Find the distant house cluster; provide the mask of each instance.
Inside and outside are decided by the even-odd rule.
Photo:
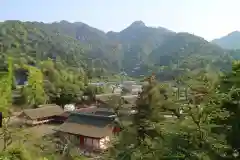
[[[138,93],[142,91],[142,85],[137,85],[135,81],[124,81],[122,85],[122,89],[124,89],[128,91],[129,93],[133,95],[137,95]]]
[[[104,82],[90,83],[91,85],[100,86],[104,86],[108,85],[108,87],[112,90],[114,94],[119,94],[124,91],[127,91],[129,95],[130,94],[131,94],[135,95],[142,91],[142,85],[137,84],[135,81],[123,81],[121,84],[117,85],[115,83],[111,82],[106,83]]]

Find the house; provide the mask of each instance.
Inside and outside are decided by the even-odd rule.
[[[100,107],[98,108],[94,108],[90,110],[90,109],[84,112],[80,112],[82,113],[85,113],[97,115],[101,116],[116,117],[116,113],[113,108],[108,108]],[[132,110],[126,109],[121,108],[121,109],[118,110],[119,116],[128,116],[130,115]]]
[[[142,85],[137,85],[135,82],[129,81],[122,84],[123,91],[126,91],[124,92],[132,94],[136,95],[140,92],[142,91]]]
[[[23,123],[30,125],[34,125],[46,123],[53,121],[62,122],[64,121],[60,115],[64,113],[63,109],[59,106],[54,104],[49,104],[45,105],[40,105],[39,108],[31,109],[27,109],[23,110],[21,114],[18,116]]]
[[[66,137],[71,141],[75,143],[80,148],[93,151],[101,151],[107,149],[109,143],[112,136],[116,133],[120,131],[120,130],[115,123],[115,117],[111,116],[102,115],[89,113],[80,113],[74,112],[76,113],[71,113],[71,114],[68,118],[57,130],[59,135]]]
[[[73,111],[64,111],[64,113],[60,114],[58,117],[58,119],[62,120],[60,121],[63,122],[68,119],[68,118],[71,114],[72,113],[76,112],[83,113],[90,113],[96,108],[98,107],[95,106],[87,106],[89,107],[85,107],[77,109],[76,109]]]
[[[111,97],[115,96],[119,96],[120,98],[120,94],[112,93],[110,94],[104,94],[96,95],[96,99],[98,107],[100,105],[107,105],[109,101],[110,99],[111,101]]]
[[[135,95],[136,95],[140,92],[142,91],[142,85],[132,85],[132,88],[131,93]]]
[[[126,104],[130,104],[135,105],[136,103],[136,101],[138,97],[138,95],[125,95],[127,96],[122,96],[123,99]]]
[[[122,90],[122,87],[120,85],[112,84],[114,85],[110,85],[109,88],[111,89],[112,93],[117,94],[121,94]]]

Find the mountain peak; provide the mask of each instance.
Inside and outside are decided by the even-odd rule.
[[[240,31],[236,31],[238,30],[234,31],[228,34],[227,36],[235,35],[236,34],[240,34]]]
[[[222,47],[222,48],[229,49],[240,49],[240,42],[239,44],[240,38],[240,31],[234,31],[230,33],[225,36],[213,40],[212,43],[214,43]]]
[[[139,20],[140,21],[136,21],[131,24],[130,27],[145,27],[146,26],[144,22]]]

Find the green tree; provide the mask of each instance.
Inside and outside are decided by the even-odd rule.
[[[164,106],[166,109],[166,92],[163,86],[159,86],[155,80],[154,76],[149,78],[148,85],[145,86],[140,94],[136,104],[136,109],[137,113],[133,115],[133,119],[132,124],[123,128],[123,131],[120,133],[119,138],[113,145],[110,150],[110,157],[113,159],[128,159],[134,160],[147,159],[152,160],[156,159],[156,160],[164,158],[163,149],[161,145],[163,142],[162,128],[162,124],[164,121],[164,115],[161,115],[161,111]]]
[[[221,77],[221,94],[222,92],[224,98],[223,99],[221,105],[222,110],[226,111],[227,112],[226,116],[222,117],[219,117],[217,122],[221,125],[222,125],[221,132],[225,134],[226,135],[226,139],[228,143],[231,147],[231,150],[229,150],[228,155],[229,156],[233,159],[239,159],[240,157],[240,142],[238,136],[240,133],[240,127],[239,129],[240,123],[240,112],[239,105],[240,95],[239,97],[240,89],[239,91],[240,85],[240,62],[238,61],[234,61],[232,67],[232,72]]]
[[[215,78],[211,75],[204,71],[199,72],[194,74],[183,79],[180,84],[184,85],[185,89],[185,96],[184,94],[185,101],[179,104],[182,105],[184,115],[184,119],[181,119],[175,126],[174,132],[170,133],[171,137],[169,138],[172,139],[169,144],[173,143],[172,144],[170,155],[175,155],[182,159],[197,160],[207,159],[211,160],[218,159],[222,159],[227,158],[225,154],[228,147],[225,141],[223,134],[219,134],[219,132],[215,132],[219,127],[215,120],[215,119],[219,117],[224,118],[226,113],[222,111],[219,105],[222,99],[221,95],[218,91],[218,83]]]
[[[47,99],[47,97],[43,87],[43,75],[41,71],[42,70],[37,69],[36,67],[28,66],[28,72],[29,72],[28,76],[28,80],[27,85],[24,89],[24,93],[26,97],[27,104],[29,104],[31,106],[38,106],[38,105],[46,103]]]

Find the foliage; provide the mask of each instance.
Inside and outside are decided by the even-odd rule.
[[[24,87],[24,94],[26,97],[27,104],[31,106],[37,106],[41,104],[45,104],[46,102],[46,97],[47,99],[45,92],[43,88],[43,76],[41,70],[38,69],[34,67],[30,66],[28,66],[28,82],[27,86]]]
[[[225,96],[222,100],[221,108],[229,113],[224,119],[220,118],[216,119],[218,123],[224,126],[224,134],[226,134],[226,138],[227,142],[232,148],[232,150],[229,150],[228,155],[234,159],[234,158],[239,159],[240,151],[240,143],[238,137],[237,139],[239,132],[239,104],[239,76],[240,74],[239,69],[240,65],[239,61],[234,61],[236,62],[233,62],[232,72],[227,74],[222,77],[221,82],[221,93]]]
[[[148,84],[140,95],[137,104],[137,113],[133,116],[133,120],[131,126],[124,126],[123,130],[114,142],[107,156],[108,158],[117,159],[168,159],[173,160],[177,159],[196,160],[214,160],[237,159],[236,154],[238,151],[238,140],[236,139],[239,131],[237,127],[238,112],[234,109],[234,114],[226,111],[226,107],[230,109],[234,106],[229,106],[231,101],[234,105],[234,101],[227,99],[225,93],[219,92],[219,84],[218,77],[203,70],[184,77],[177,82],[177,88],[180,92],[175,92],[166,86],[161,85],[160,89],[154,82],[154,79],[150,78]],[[172,117],[165,118],[163,110],[171,111],[176,118]],[[223,131],[226,126],[229,126],[229,130]],[[183,114],[180,114],[179,109],[183,110]],[[239,67],[233,67],[235,71]],[[184,90],[179,90],[184,87]]]
[[[163,80],[171,80],[175,77],[184,72],[198,68],[203,68],[207,64],[215,66],[217,68],[229,69],[230,63],[229,58],[222,59],[228,55],[229,51],[224,50],[210,43],[199,37],[186,33],[176,33],[160,27],[156,28],[148,27],[142,22],[136,22],[120,32],[111,32],[105,33],[97,29],[80,22],[72,23],[65,21],[49,24],[34,22],[6,21],[0,24],[1,28],[0,33],[0,39],[2,39],[1,48],[1,58],[3,69],[6,62],[5,57],[9,52],[14,58],[14,64],[19,65],[32,63],[36,65],[39,61],[47,60],[49,58],[53,59],[58,65],[62,69],[70,68],[76,70],[80,70],[85,72],[89,79],[96,78],[102,79],[108,76],[112,73],[125,70],[129,76],[139,77],[141,75],[145,75],[151,72],[160,73],[157,77]]]
[[[155,79],[150,78],[149,85],[145,86],[142,93],[139,95],[139,99],[137,100],[137,104],[136,109],[137,113],[133,117],[133,121],[131,125],[127,127],[120,133],[119,140],[114,143],[110,150],[110,158],[115,159],[160,159],[164,157],[161,150],[161,145],[163,141],[162,130],[162,125],[164,121],[164,118],[160,111],[167,107],[166,90],[161,87],[156,85]]]
[[[145,26],[142,22],[135,22],[124,30],[118,33],[111,32],[105,33],[82,23],[71,23],[64,21],[57,23],[47,24],[35,22],[5,21],[0,24],[0,52],[1,69],[0,80],[0,109],[6,116],[1,130],[4,147],[0,159],[19,159],[23,160],[40,158],[57,159],[56,157],[75,158],[69,153],[72,144],[61,142],[64,153],[59,155],[59,149],[53,146],[56,142],[52,140],[43,145],[42,138],[40,143],[26,149],[23,139],[19,138],[20,146],[13,146],[13,133],[9,125],[8,111],[12,101],[12,89],[25,96],[28,104],[34,106],[45,103],[55,103],[61,105],[77,102],[84,95],[89,96],[91,100],[95,100],[95,95],[104,92],[104,88],[89,85],[89,81],[100,80],[105,80],[119,72],[126,71],[128,75],[138,77],[156,73],[148,78],[147,84],[143,86],[143,91],[139,95],[136,105],[136,114],[129,118],[132,122],[128,125],[121,123],[122,131],[109,149],[107,159],[112,159],[181,160],[214,160],[239,159],[240,143],[238,138],[239,132],[239,73],[240,63],[233,63],[232,72],[221,77],[217,74],[219,70],[224,71],[231,71],[231,59],[238,59],[238,51],[229,51],[212,44],[199,37],[186,33],[175,33],[163,28],[153,28]],[[109,100],[117,114],[123,103],[119,97],[113,97]],[[174,84],[176,91],[172,86],[157,82],[156,78],[163,80],[171,80],[170,84]],[[14,85],[14,73],[17,82],[27,79],[27,85],[21,84]],[[32,157],[31,153],[37,153],[38,157]],[[120,80],[120,76],[113,76]]]
[[[0,78],[0,97],[1,95],[0,104],[0,111],[7,115],[9,110],[8,109],[8,105],[10,105],[12,100],[12,90],[13,74],[12,63],[12,59],[10,58],[8,58],[8,72],[5,72],[1,73]]]

